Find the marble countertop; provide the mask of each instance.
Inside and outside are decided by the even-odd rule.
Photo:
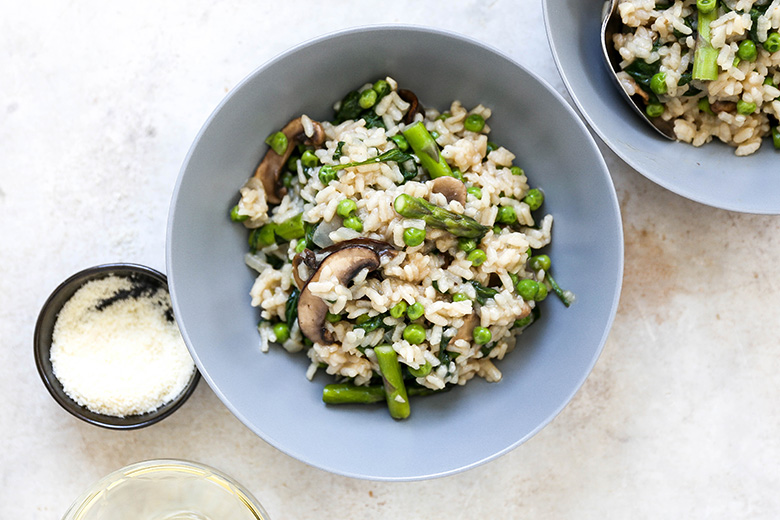
[[[300,463],[263,442],[232,416],[204,382],[181,410],[158,425],[129,433],[99,429],[71,417],[51,399],[38,378],[32,356],[33,329],[39,309],[50,292],[71,273],[96,264],[118,261],[142,263],[163,271],[168,205],[179,168],[197,131],[225,93],[257,66],[295,44],[334,30],[368,24],[399,22],[445,28],[493,45],[565,93],[550,54],[539,0],[397,1],[372,5],[358,1],[220,2],[205,0],[118,3],[36,1],[4,4],[0,21],[0,386],[0,518],[57,519],[89,484],[125,464],[157,457],[187,458],[217,467],[244,484],[262,502],[272,518],[464,518],[468,517],[557,519],[668,518],[777,518],[780,514],[780,372],[778,302],[780,287],[780,217],[737,214],[687,201],[651,183],[601,145],[615,183],[623,215],[626,242],[624,288],[611,335],[591,376],[563,412],[530,441],[492,462],[452,477],[413,483],[379,483],[336,476]]]

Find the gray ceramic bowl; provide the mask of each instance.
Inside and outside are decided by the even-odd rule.
[[[592,138],[569,105],[549,86],[500,53],[463,37],[422,28],[391,26],[354,29],[314,40],[285,53],[250,74],[219,105],[199,133],[185,161],[173,195],[168,228],[167,267],[174,308],[185,338],[204,378],[230,410],[255,433],[280,450],[311,465],[343,475],[380,480],[411,480],[451,474],[492,459],[526,441],[561,411],[587,377],[603,346],[615,312],[622,278],[622,232],[616,196],[607,169]],[[268,353],[260,353],[256,326],[259,316],[247,296],[255,276],[242,262],[247,249],[247,231],[229,221],[228,212],[237,200],[237,190],[253,172],[265,151],[264,138],[301,112],[321,120],[332,117],[331,105],[349,90],[387,74],[405,88],[412,89],[426,106],[446,107],[456,98],[469,107],[481,103],[493,109],[491,136],[515,152],[529,176],[547,193],[546,208],[555,215],[554,240],[550,253],[556,263],[557,278],[578,295],[578,302],[568,309],[552,298],[545,302],[544,319],[524,333],[521,345],[500,364],[505,378],[495,385],[477,379],[448,393],[415,400],[411,419],[395,423],[381,406],[328,407],[321,402],[322,386],[332,380],[323,374],[310,383],[304,376],[309,361],[304,354],[292,355],[274,345]]]
[[[765,141],[758,153],[747,157],[736,157],[731,147],[716,141],[699,148],[683,143],[670,141],[659,135],[635,114],[617,89],[602,58],[599,31],[603,0],[542,0],[548,37],[558,69],[571,96],[582,114],[602,140],[623,160],[650,180],[683,197],[718,208],[750,213],[780,214],[780,175],[776,175],[780,156],[769,141]]]
[[[50,352],[53,332],[59,312],[76,291],[89,281],[101,279],[111,275],[116,275],[121,277],[138,278],[167,289],[167,279],[162,273],[145,266],[127,263],[116,263],[96,266],[78,272],[61,283],[52,293],[41,308],[34,332],[34,356],[38,372],[49,393],[61,407],[74,416],[88,423],[109,429],[120,430],[138,429],[158,422],[167,417],[181,407],[194,391],[200,379],[197,369],[184,390],[173,400],[152,412],[124,417],[116,417],[96,413],[81,405],[68,396],[60,382],[53,373]]]

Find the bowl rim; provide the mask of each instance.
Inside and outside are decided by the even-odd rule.
[[[551,410],[543,420],[525,435],[496,452],[467,464],[439,472],[420,473],[410,476],[380,476],[350,471],[313,461],[293,448],[285,446],[277,440],[261,430],[227,398],[206,369],[201,374],[211,389],[234,416],[262,440],[285,454],[313,467],[346,477],[376,481],[418,481],[449,476],[469,470],[496,459],[523,444],[552,422],[571,401],[590,375],[603,350],[613,325],[620,299],[624,267],[624,235],[619,202],[610,171],[595,139],[577,112],[552,85],[538,74],[495,47],[479,40],[453,31],[418,24],[394,23],[381,23],[345,28],[304,40],[275,55],[250,71],[226,93],[204,121],[194,138],[182,163],[171,198],[166,236],[166,265],[170,268],[172,261],[171,237],[176,203],[182,184],[182,180],[194,153],[205,133],[219,113],[235,94],[256,76],[268,68],[296,53],[326,40],[367,32],[386,31],[417,32],[457,40],[491,53],[520,69],[551,95],[572,118],[581,131],[584,139],[593,151],[608,184],[608,194],[616,219],[618,257],[615,289],[611,297],[607,319],[592,357],[571,391],[557,408]],[[182,326],[182,334],[196,364],[201,368],[201,360],[192,347],[186,328]],[[176,280],[172,275],[172,301],[175,313],[179,307],[175,292]]]
[[[166,470],[193,475],[211,473],[210,479],[216,477],[223,482],[215,482],[219,486],[237,497],[258,520],[269,520],[268,514],[258,499],[242,484],[224,472],[209,465],[185,459],[169,458],[156,458],[131,463],[119,468],[96,480],[83,490],[72,503],[63,516],[61,520],[77,520],[84,514],[85,510],[95,498],[99,496],[101,492],[117,482],[120,477],[132,478],[137,474],[143,474],[156,470]]]
[[[115,274],[123,275],[136,274],[148,277],[156,281],[169,292],[167,277],[162,273],[152,268],[140,264],[119,262],[102,264],[83,269],[65,279],[51,292],[42,306],[37,318],[33,336],[34,359],[39,376],[50,395],[62,408],[72,415],[90,424],[112,430],[129,430],[142,428],[158,422],[167,417],[180,408],[194,392],[201,377],[197,365],[187,385],[177,397],[153,411],[144,414],[121,417],[115,417],[96,413],[77,403],[66,394],[62,385],[53,372],[47,355],[50,351],[52,338],[44,333],[44,324],[52,315],[55,320],[65,302],[86,282]],[[59,297],[72,289],[71,295],[55,308],[54,306]]]

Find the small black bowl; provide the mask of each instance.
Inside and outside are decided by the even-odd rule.
[[[166,276],[155,270],[145,266],[127,263],[117,263],[100,265],[86,269],[75,274],[60,284],[49,297],[43,306],[37,321],[34,334],[34,353],[37,369],[47,389],[57,403],[72,415],[91,424],[110,429],[125,430],[141,428],[155,423],[172,414],[187,400],[194,391],[201,377],[197,368],[184,390],[174,399],[152,412],[122,417],[116,417],[96,413],[77,403],[66,394],[62,385],[53,372],[50,356],[53,330],[60,310],[79,288],[89,281],[100,279],[113,275],[124,277],[140,277],[168,291]]]

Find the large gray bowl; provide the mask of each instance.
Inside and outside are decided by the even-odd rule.
[[[561,411],[588,376],[604,344],[616,310],[622,276],[622,231],[617,200],[605,163],[583,123],[561,97],[532,74],[494,50],[459,36],[422,28],[385,26],[350,30],[308,42],[280,56],[250,74],[219,105],[199,133],[183,165],[172,200],[167,239],[167,273],[175,312],[185,340],[204,378],[229,409],[257,435],[284,452],[311,465],[343,475],[380,480],[412,480],[446,475],[486,462],[527,440]],[[544,319],[524,333],[521,346],[500,363],[505,378],[495,385],[476,380],[445,394],[414,400],[410,420],[394,422],[382,406],[328,407],[321,402],[322,386],[331,379],[323,375],[310,382],[303,377],[309,360],[302,354],[292,355],[273,345],[269,353],[260,353],[256,326],[259,312],[250,306],[248,293],[255,275],[243,264],[248,232],[228,219],[228,210],[237,202],[237,190],[253,172],[266,149],[264,138],[301,112],[320,120],[332,117],[331,104],[356,86],[389,74],[404,87],[413,90],[425,105],[446,108],[453,99],[461,99],[467,107],[482,103],[494,109],[490,122],[493,139],[513,150],[533,182],[547,192],[546,209],[555,215],[554,243],[550,250],[559,282],[576,293],[578,300],[569,310],[552,297],[543,304]]]
[[[658,134],[633,111],[622,96],[603,61],[600,43],[600,20],[604,0],[542,0],[548,37],[557,66],[569,93],[582,114],[601,139],[623,160],[648,179],[681,196],[714,207],[747,213],[780,214],[780,152],[774,149],[770,140],[764,142],[758,153],[747,157],[735,157],[733,148],[716,141],[699,148],[684,143],[669,141]]]

